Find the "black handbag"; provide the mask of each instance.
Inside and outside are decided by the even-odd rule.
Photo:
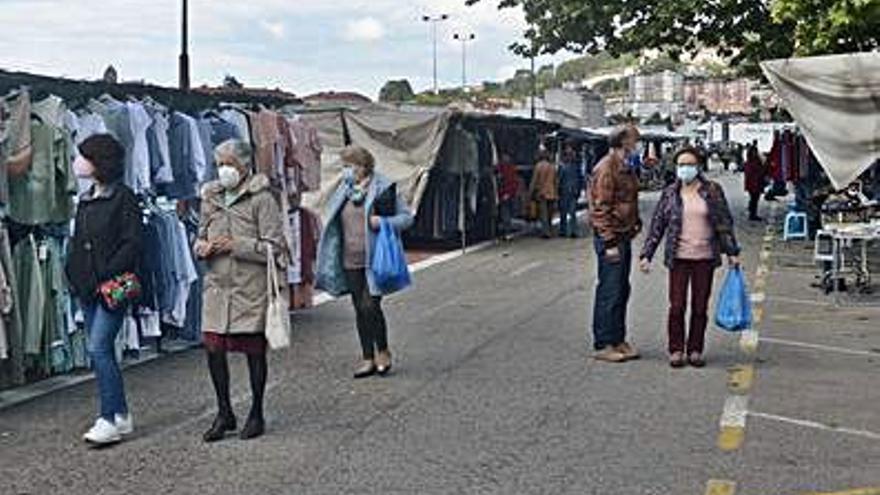
[[[396,184],[393,184],[379,195],[373,203],[373,215],[381,217],[389,217],[397,214],[397,191]]]

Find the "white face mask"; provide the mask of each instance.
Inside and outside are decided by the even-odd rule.
[[[691,183],[698,177],[699,171],[696,165],[679,165],[676,171],[677,177],[687,184]]]
[[[73,164],[73,168],[76,176],[81,179],[88,179],[93,177],[94,171],[94,165],[90,161],[85,158],[81,156],[77,156]]]
[[[241,173],[234,167],[226,165],[228,166],[222,166],[218,168],[219,182],[226,189],[234,189],[241,181]]]

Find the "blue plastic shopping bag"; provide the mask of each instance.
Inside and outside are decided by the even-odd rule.
[[[371,267],[376,285],[384,292],[389,293],[398,291],[407,287],[412,283],[405,254],[397,233],[389,221],[383,218],[374,249]]]
[[[751,302],[744,275],[739,267],[733,267],[728,271],[716,304],[715,322],[718,327],[729,332],[738,332],[751,328],[752,319]]]

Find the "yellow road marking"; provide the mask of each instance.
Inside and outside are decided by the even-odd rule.
[[[821,493],[817,492],[806,494],[804,495],[880,495],[880,487],[876,487],[874,488],[866,488],[850,490],[835,492],[825,492]]]
[[[722,427],[718,439],[718,445],[719,449],[725,452],[730,452],[738,450],[742,445],[744,441],[744,436],[745,430],[741,427]]]
[[[759,333],[754,330],[747,330],[743,331],[740,339],[740,347],[743,352],[748,355],[753,355],[757,352],[759,344]]]
[[[706,487],[705,495],[735,495],[736,489],[736,483],[726,480],[709,480]]]
[[[755,370],[753,365],[740,365],[730,369],[728,375],[728,386],[730,391],[739,394],[745,394],[751,389],[755,376]]]
[[[757,325],[763,321],[764,313],[764,306],[757,306],[753,308],[753,324]]]

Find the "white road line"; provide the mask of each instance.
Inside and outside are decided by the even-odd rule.
[[[543,266],[547,263],[543,261],[537,261],[525,265],[522,267],[510,273],[509,275],[512,279],[518,277]]]
[[[804,427],[845,434],[853,435],[880,441],[880,433],[871,432],[871,431],[832,426],[813,421],[793,418],[758,412],[749,412],[748,415],[758,418]]]
[[[748,413],[748,404],[749,398],[745,395],[732,395],[727,397],[720,423],[722,427],[744,428],[746,425],[746,420]]]
[[[780,339],[765,337],[761,337],[759,341],[772,344],[789,346],[815,350],[820,351],[832,352],[851,355],[880,358],[880,352],[876,352],[844,348],[840,347],[832,346]]]

